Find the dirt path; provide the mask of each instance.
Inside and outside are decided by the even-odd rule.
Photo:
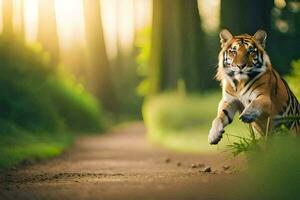
[[[114,133],[98,136],[91,136],[78,138],[73,148],[60,157],[44,162],[20,168],[0,175],[0,199],[7,200],[13,199],[32,200],[36,199],[39,200],[75,200],[79,199],[124,200],[141,200],[160,199],[173,200],[180,199],[184,200],[195,199],[225,199],[224,193],[232,188],[238,173],[231,173],[240,163],[240,161],[229,159],[224,154],[214,155],[200,155],[180,154],[166,151],[148,144],[145,137],[145,129],[141,123],[135,123],[126,128],[112,132]],[[191,166],[194,164],[204,164],[211,167],[212,172],[201,172],[203,167]],[[231,167],[226,170],[223,169],[224,165],[228,165]]]

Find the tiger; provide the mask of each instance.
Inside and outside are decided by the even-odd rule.
[[[289,87],[287,83],[272,66],[270,59],[265,49],[266,45],[267,33],[263,30],[259,30],[253,35],[245,34],[233,36],[228,29],[223,29],[220,33],[221,50],[218,57],[218,64],[216,78],[221,84],[222,92],[222,97],[218,106],[217,116],[213,121],[208,137],[208,141],[212,145],[218,144],[221,139],[224,132],[224,128],[232,122],[236,113],[240,112],[239,119],[243,122],[251,125],[254,131],[259,133],[261,136],[265,136],[269,130],[272,130],[279,126],[283,117],[292,116],[299,116],[300,110],[299,102]],[[296,136],[299,131],[300,120],[297,118],[287,125]]]

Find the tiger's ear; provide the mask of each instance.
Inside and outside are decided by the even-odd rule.
[[[219,33],[221,46],[223,48],[226,43],[226,42],[230,41],[233,37],[233,36],[227,29],[223,29],[220,33],[220,35]]]
[[[255,36],[253,36],[256,41],[264,48],[265,48],[266,43],[267,33],[263,30],[259,30],[253,35]]]

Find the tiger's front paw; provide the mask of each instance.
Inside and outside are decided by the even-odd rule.
[[[246,110],[240,115],[239,119],[243,121],[245,123],[251,123],[255,121],[260,115],[261,113],[257,110],[253,111],[255,110],[252,111],[248,110]]]
[[[219,144],[217,143],[221,140],[222,136],[223,132],[224,134],[224,128],[222,123],[220,119],[218,119],[218,118],[214,120],[212,124],[212,128],[211,128],[208,136],[208,140],[211,145],[212,145]]]

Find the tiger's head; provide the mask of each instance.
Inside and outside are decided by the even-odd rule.
[[[246,34],[235,36],[233,36],[226,28],[220,32],[220,40],[222,49],[219,55],[219,67],[217,77],[217,79],[222,80],[224,76],[234,81],[248,80],[267,70],[266,63],[270,61],[264,49],[267,36],[266,32],[262,30],[258,30],[253,36]]]

